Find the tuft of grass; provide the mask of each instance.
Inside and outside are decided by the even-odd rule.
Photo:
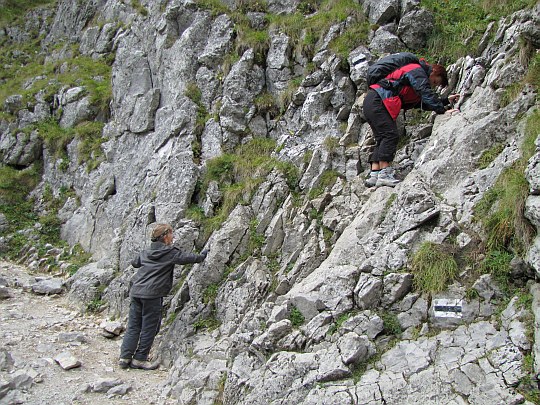
[[[332,41],[330,45],[331,49],[345,60],[348,56],[349,52],[366,40],[369,29],[362,7],[353,0],[325,0],[310,2],[302,2],[297,6],[297,11],[291,14],[270,15],[268,18],[271,26],[276,28],[285,33],[291,38],[298,51],[312,59],[317,41],[325,36],[333,25],[347,21],[347,25],[342,35]]]
[[[351,317],[352,313],[348,312],[347,313],[341,314],[332,325],[329,329],[328,332],[329,335],[332,335],[337,332],[342,325],[347,320]]]
[[[357,20],[352,24],[347,25],[344,33],[335,39],[330,44],[330,49],[334,51],[337,55],[341,56],[342,60],[347,60],[350,52],[359,46],[368,42],[368,35],[370,31],[370,25],[363,15],[361,17],[357,15]]]
[[[256,219],[250,220],[250,226],[249,235],[250,235],[248,243],[248,251],[250,255],[252,255],[260,251],[265,241],[265,235],[257,232],[257,227],[259,223]]]
[[[102,137],[102,133],[104,125],[103,123],[98,121],[90,122],[87,121],[79,124],[75,129],[75,135],[80,141],[78,147],[79,154],[78,159],[79,164],[86,162],[88,171],[95,169],[105,159],[101,147],[102,143],[106,141],[106,139]]]
[[[165,322],[165,326],[169,326],[169,325],[173,324],[177,316],[177,314],[176,312],[172,312],[167,318]]]
[[[518,384],[517,390],[525,399],[529,403],[536,404],[540,404],[540,392],[538,389],[538,382],[536,381],[534,367],[534,359],[533,354],[529,353],[523,356],[522,365],[523,370],[525,374],[519,381],[519,386]]]
[[[479,169],[484,169],[488,167],[497,157],[504,149],[504,144],[500,143],[496,143],[489,149],[483,152],[479,159],[477,163]]]
[[[232,153],[227,153],[207,161],[205,174],[201,182],[201,195],[205,195],[211,181],[216,181],[223,196],[221,203],[213,217],[206,219],[200,209],[190,208],[190,215],[201,223],[204,229],[203,233],[207,237],[220,226],[237,204],[248,204],[254,192],[270,172],[275,169],[283,173],[291,190],[297,186],[299,176],[297,168],[290,163],[282,162],[271,156],[276,146],[276,141],[268,138],[255,138],[240,146]]]
[[[489,251],[480,264],[479,269],[480,273],[485,274],[491,274],[498,285],[505,294],[509,294],[511,282],[510,275],[511,270],[510,265],[513,255],[505,251],[495,251]]]
[[[105,302],[100,298],[102,297],[97,297],[92,300],[92,301],[88,303],[86,308],[88,312],[95,313],[101,312],[102,308],[105,304]]]
[[[230,14],[230,9],[220,0],[196,0],[196,4],[201,8],[210,11],[212,16],[215,17],[222,14]]]
[[[448,247],[430,242],[424,242],[413,256],[410,267],[414,277],[414,285],[416,289],[422,292],[431,294],[443,291],[458,273],[458,266],[452,254],[448,252]]]
[[[103,160],[103,152],[100,145],[107,140],[101,136],[104,125],[102,122],[94,121],[86,121],[79,124],[74,128],[63,128],[59,124],[53,117],[35,124],[32,128],[35,128],[52,154],[57,158],[61,158],[67,161],[67,146],[72,140],[76,138],[80,141],[78,145],[78,164],[86,163],[88,171],[95,169]]]
[[[398,320],[397,315],[391,312],[383,312],[379,314],[379,315],[383,321],[383,331],[386,335],[390,335],[397,336],[401,334],[402,330]]]
[[[143,16],[147,16],[148,14],[148,10],[143,6],[139,0],[131,0],[131,5],[137,12]]]
[[[525,139],[522,145],[522,156],[510,167],[505,169],[501,174],[492,188],[488,191],[474,208],[475,219],[482,223],[487,233],[486,247],[488,251],[506,251],[521,256],[525,254],[527,248],[535,237],[536,231],[524,216],[525,201],[529,194],[529,185],[524,174],[529,159],[535,152],[535,140],[540,130],[540,110],[536,110],[533,114],[528,117],[525,128]]]
[[[218,293],[219,286],[216,284],[210,284],[203,292],[202,296],[204,304],[212,304],[214,303]]]
[[[531,42],[520,38],[520,63],[527,68],[527,72],[522,80],[515,82],[504,89],[500,103],[501,107],[507,106],[520,95],[527,84],[531,85],[537,89],[540,88],[540,80],[537,75],[540,75],[540,56],[536,51],[536,49]]]
[[[236,6],[238,11],[243,14],[246,14],[250,12],[257,12],[264,13],[268,12],[268,3],[264,0],[236,0]]]
[[[383,210],[381,212],[378,222],[379,224],[383,222],[385,219],[392,205],[397,198],[397,193],[392,193],[389,197],[385,203]]]
[[[67,271],[70,276],[74,275],[79,269],[90,262],[92,255],[84,250],[78,243],[71,248],[70,252],[65,253],[62,258],[63,260],[67,260],[70,264]]]
[[[304,317],[298,308],[294,307],[293,306],[290,312],[289,318],[291,322],[293,327],[298,327],[302,325],[305,321]]]
[[[540,89],[540,54],[537,52],[535,52],[529,62],[528,67],[527,73],[525,77],[525,83],[533,85],[536,89]]]
[[[204,129],[206,123],[211,117],[206,108],[202,102],[202,92],[194,81],[187,84],[184,95],[192,100],[197,106],[197,110],[196,125],[195,130],[199,137]]]
[[[35,124],[35,128],[49,150],[51,154],[58,158],[65,156],[67,153],[66,149],[68,145],[73,139],[75,135],[73,128],[62,128],[54,118],[50,118]]]
[[[193,328],[194,326],[196,332],[200,331],[198,330],[203,330],[212,331],[218,328],[221,324],[221,323],[215,316],[215,314],[213,314],[206,318],[202,318],[193,323]]]
[[[255,98],[254,102],[259,112],[264,114],[269,113],[270,117],[274,118],[278,116],[280,112],[280,109],[278,103],[275,98],[274,95],[268,92],[264,92]]]
[[[342,176],[340,173],[334,170],[327,170],[321,174],[320,180],[318,185],[310,190],[307,197],[311,200],[321,195],[328,187],[332,187],[335,183],[338,178]]]
[[[329,136],[328,136],[324,139],[323,143],[325,150],[330,153],[334,153],[339,146],[339,139],[335,137]]]

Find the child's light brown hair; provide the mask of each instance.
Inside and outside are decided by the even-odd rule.
[[[168,224],[157,224],[154,228],[152,232],[151,241],[154,242],[159,241],[163,241],[163,237],[169,233],[172,233],[173,231],[172,227]]]

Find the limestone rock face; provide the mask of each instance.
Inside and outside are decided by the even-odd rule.
[[[375,142],[362,110],[367,70],[380,54],[424,48],[435,19],[432,13],[421,8],[419,0],[363,0],[359,6],[370,23],[378,26],[367,42],[350,51],[347,61],[333,51],[333,41],[346,32],[353,16],[333,25],[314,42],[302,32],[303,49],[294,34],[269,23],[268,14],[310,13],[309,5],[296,0],[271,0],[265,10],[245,10],[246,2],[226,0],[219,9],[204,8],[195,1],[141,2],[140,8],[121,0],[61,1],[52,9],[37,11],[26,29],[42,32],[46,47],[70,39],[85,58],[111,62],[111,100],[105,111],[93,105],[87,82],[59,88],[52,98],[42,92],[28,102],[21,93],[9,95],[1,108],[11,119],[0,118],[0,161],[19,170],[42,160],[44,176],[33,194],[38,209],[47,214],[46,194],[71,190],[58,211],[62,239],[91,253],[92,260],[64,282],[73,304],[83,310],[93,301],[102,303],[112,318],[123,319],[128,313],[132,258],[148,245],[152,225],[169,222],[175,229],[175,244],[184,251],[209,250],[205,262],[174,268],[174,288],[164,300],[166,315],[154,349],[171,368],[162,395],[178,403],[282,404],[431,403],[435,394],[439,403],[521,403],[525,399],[515,388],[526,375],[522,360],[531,352],[540,353],[539,343],[528,338],[531,313],[523,308],[516,297],[506,302],[493,274],[476,274],[467,257],[485,241],[485,231],[476,219],[476,208],[503,173],[520,159],[522,142],[529,136],[525,121],[536,114],[538,89],[528,84],[510,101],[506,89],[525,78],[522,43],[538,48],[540,6],[516,13],[488,29],[477,50],[447,66],[450,84],[443,94],[460,93],[459,114],[426,116],[419,124],[406,112],[396,120],[403,139],[393,165],[400,182],[396,187],[366,188],[363,181],[369,169],[369,156]],[[460,257],[458,273],[444,290],[430,295],[419,291],[411,264],[413,256],[425,242],[441,245]],[[65,131],[95,120],[103,124],[96,167],[90,170],[79,163],[86,141],[74,135],[59,153],[40,137],[37,124],[52,119]],[[540,237],[533,234],[530,248],[510,264],[514,277],[530,290],[537,308],[540,290],[532,275],[540,275]],[[523,213],[536,231],[540,228],[540,137],[524,173],[529,189]],[[256,150],[255,165],[246,157],[234,161],[240,148],[261,141],[273,142],[271,154]],[[1,34],[15,44],[29,40],[24,28],[7,27]],[[247,36],[237,19],[241,13],[251,30],[264,30],[264,44]],[[66,47],[48,54],[47,61],[60,61],[74,52]],[[460,304],[441,315],[438,299],[449,299]],[[31,254],[33,269],[41,266],[35,246]],[[490,163],[480,164],[488,152],[494,155]],[[28,89],[42,78],[35,77],[25,84]],[[7,246],[9,236],[0,237],[0,247]]]

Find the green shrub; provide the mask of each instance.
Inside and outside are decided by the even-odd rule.
[[[379,315],[383,321],[383,333],[390,335],[396,336],[401,334],[402,330],[400,325],[396,314],[389,312],[384,312]]]
[[[424,242],[412,258],[411,265],[411,270],[414,275],[414,285],[417,290],[426,293],[436,293],[444,290],[455,277],[458,272],[457,264],[452,254],[450,254],[445,246],[429,242]]]

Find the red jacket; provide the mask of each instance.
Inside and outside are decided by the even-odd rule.
[[[388,75],[378,83],[370,86],[373,89],[378,93],[390,115],[395,121],[401,109],[421,108],[423,110],[434,111],[439,114],[443,114],[446,110],[444,106],[448,104],[448,100],[440,98],[431,88],[429,80],[429,76],[431,72],[431,67],[426,63],[420,61],[420,64],[412,63],[402,66]]]

